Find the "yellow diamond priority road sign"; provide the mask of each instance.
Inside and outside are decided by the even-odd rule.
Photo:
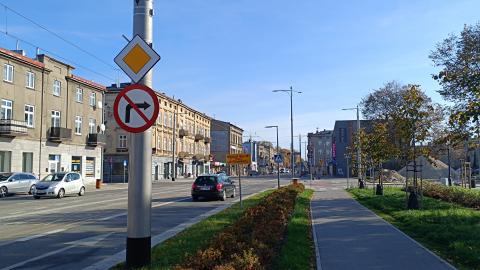
[[[126,46],[114,59],[115,63],[131,78],[134,83],[138,83],[158,61],[162,58],[150,47],[148,43],[139,36],[137,34]]]

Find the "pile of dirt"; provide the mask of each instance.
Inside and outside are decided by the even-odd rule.
[[[442,178],[448,178],[448,165],[439,160],[432,158],[426,159],[428,158],[421,156],[423,157],[418,157],[416,161],[418,165],[423,165],[416,169],[422,171],[418,173],[418,177],[426,179],[438,180]],[[399,174],[405,178],[407,171],[406,166],[398,171],[398,175]],[[451,169],[451,179],[458,179],[458,173]],[[413,175],[413,172],[409,171],[408,175],[410,179]],[[412,161],[409,165],[413,165]]]

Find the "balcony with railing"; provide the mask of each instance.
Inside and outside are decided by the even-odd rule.
[[[205,144],[209,144],[211,142],[211,138],[210,137],[206,137],[205,135],[204,139],[203,139]]]
[[[179,132],[179,137],[182,138],[189,135],[188,130],[184,129],[180,129]]]
[[[195,142],[197,142],[203,140],[204,140],[204,136],[201,134],[197,133],[195,136]]]
[[[106,144],[106,138],[105,134],[95,133],[89,133],[87,139],[87,145],[90,146],[94,147],[104,145]]]
[[[72,129],[65,128],[59,127],[51,127],[48,131],[48,140],[54,142],[60,142],[64,141],[71,140],[72,136]]]
[[[7,137],[9,137],[24,136],[28,134],[27,124],[25,121],[21,121],[8,119],[0,119],[0,136]]]

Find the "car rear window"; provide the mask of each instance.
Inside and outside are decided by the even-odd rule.
[[[215,184],[216,182],[216,177],[214,176],[199,176],[195,181],[196,184],[201,185],[208,185]]]

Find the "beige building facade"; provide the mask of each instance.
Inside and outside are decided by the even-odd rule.
[[[210,117],[189,107],[180,100],[173,99],[162,93],[156,92],[160,109],[156,123],[151,127],[152,139],[152,180],[157,180],[177,178],[188,178],[210,172]],[[125,173],[125,181],[128,181],[129,148],[130,134],[121,129],[114,120],[113,113],[113,102],[118,94],[127,84],[122,84],[120,88],[113,86],[108,88],[106,94],[106,104],[105,108],[106,116],[107,144],[105,151],[104,168],[104,179],[108,179],[113,182],[122,182]],[[175,164],[176,175],[173,175],[173,168]]]
[[[101,167],[103,138],[102,129],[102,103],[105,87],[91,81],[78,77],[73,74],[74,67],[43,54],[37,55],[34,59],[27,57],[23,51],[11,51],[0,47],[0,63],[3,68],[3,75],[0,84],[0,172],[31,172],[41,177],[53,172],[68,171],[75,171],[82,174],[86,182],[93,182],[101,177]]]
[[[212,168],[215,172],[222,171],[226,171],[230,175],[237,175],[237,171],[235,170],[235,166],[229,166],[226,163],[226,158],[227,154],[234,154],[243,153],[242,139],[243,135],[243,129],[230,123],[214,119],[211,119],[211,134],[212,138],[211,153],[213,161]]]

